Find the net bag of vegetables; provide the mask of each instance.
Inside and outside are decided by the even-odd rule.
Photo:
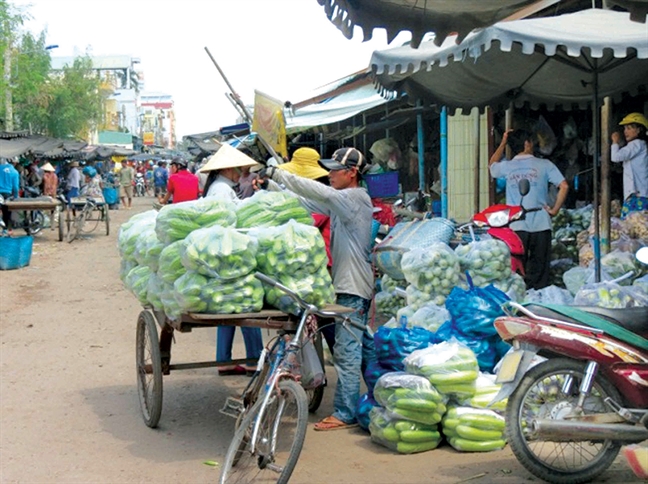
[[[403,454],[410,454],[433,450],[438,446],[442,438],[437,425],[430,425],[396,418],[392,416],[385,410],[379,407],[374,407],[370,412],[370,418],[369,429],[372,441],[397,452]]]
[[[468,244],[459,246],[454,250],[458,257],[460,266],[462,272],[468,271],[473,278],[475,285],[479,286],[484,285],[490,282],[507,278],[511,273],[511,257],[509,247],[503,242],[496,239],[489,239],[472,242]]]
[[[252,272],[257,267],[257,249],[258,245],[256,239],[238,231],[233,228],[218,226],[213,226],[208,228],[198,229],[189,234],[185,240],[185,249],[182,255],[182,265],[189,271],[195,271],[205,276],[218,278],[222,280],[238,279]]]
[[[178,203],[164,206],[159,212],[156,220],[155,229],[159,239],[166,244],[183,239],[195,230],[216,225],[227,227],[233,227],[236,223],[235,207],[233,203],[209,197],[197,200]]]

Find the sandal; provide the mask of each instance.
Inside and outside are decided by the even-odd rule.
[[[358,423],[346,423],[333,416],[330,416],[323,419],[319,422],[314,425],[314,430],[319,431],[325,431],[354,428],[358,426]]]
[[[243,375],[246,375],[246,370],[243,366],[238,365],[237,366],[229,368],[219,368],[218,371],[219,376]]]

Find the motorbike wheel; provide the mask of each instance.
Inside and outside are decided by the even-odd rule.
[[[45,220],[43,212],[39,210],[35,210],[28,214],[25,221],[26,227],[25,232],[26,230],[27,235],[36,235],[41,231],[45,224]]]
[[[537,440],[531,433],[531,422],[535,419],[561,419],[576,406],[579,394],[579,387],[585,373],[585,363],[565,358],[547,360],[531,369],[523,379],[509,399],[506,412],[506,433],[511,449],[520,463],[534,475],[550,483],[563,484],[576,484],[590,481],[608,468],[619,453],[620,445],[611,440],[599,441],[555,442]],[[608,413],[609,411],[604,401],[608,396],[620,403],[621,399],[616,389],[600,375],[595,380],[592,389],[583,406],[584,414]],[[564,394],[562,388],[567,377],[573,377],[571,388]]]

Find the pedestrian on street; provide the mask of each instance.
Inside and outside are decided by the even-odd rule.
[[[527,287],[539,290],[549,285],[549,268],[551,256],[552,225],[551,218],[557,214],[566,199],[569,189],[569,185],[560,171],[551,161],[534,156],[534,138],[530,132],[524,130],[506,131],[499,147],[489,161],[491,177],[496,178],[506,177],[506,204],[517,206],[522,203],[522,197],[519,191],[519,181],[526,178],[530,184],[530,190],[523,200],[525,208],[541,208],[542,210],[527,213],[524,220],[514,222],[510,225],[520,238],[525,248],[524,261],[526,275],[525,280]],[[558,187],[558,194],[552,207],[548,207],[549,183]],[[513,153],[517,153],[512,160],[500,160],[509,139]]]
[[[120,187],[119,189],[121,202],[125,209],[130,210],[132,206],[133,190],[133,182],[135,175],[135,170],[128,161],[124,161],[118,174]]]
[[[69,204],[72,198],[75,198],[79,196],[81,178],[81,174],[78,168],[80,163],[77,161],[73,161],[70,165],[70,169],[67,176],[67,189],[66,198]]]
[[[169,176],[168,171],[165,166],[165,161],[158,161],[158,165],[153,172],[154,188],[154,193],[155,197],[159,197],[165,195]]]
[[[52,197],[56,198],[57,194],[58,184],[58,178],[55,172],[55,168],[49,162],[44,165],[40,168],[43,170],[43,195]]]
[[[626,115],[619,124],[623,126],[626,145],[621,148],[621,134],[615,131],[611,135],[612,144],[611,149],[611,162],[623,163],[623,183],[624,203],[622,213],[624,217],[630,212],[648,210],[648,139],[647,134],[648,120],[643,114],[637,112]]]
[[[168,180],[167,189],[167,193],[162,197],[159,200],[162,205],[166,204],[172,196],[173,198],[173,203],[178,203],[186,201],[196,200],[200,194],[198,177],[187,170],[187,161],[180,157],[176,157],[171,160],[172,173]]]
[[[203,196],[233,203],[239,203],[240,199],[237,194],[238,183],[244,168],[261,167],[257,162],[240,151],[228,145],[223,145],[208,161],[199,171],[208,174]],[[220,326],[217,328],[216,353],[216,362],[228,362],[232,360],[232,350],[236,327]],[[263,342],[260,328],[241,327],[246,350],[246,359],[257,361],[263,349]],[[256,369],[255,365],[244,366],[236,365],[224,365],[217,368],[220,376],[247,374],[251,376]]]
[[[13,164],[4,159],[0,159],[0,195],[6,199],[13,197],[18,197],[20,184],[20,175],[13,165]],[[2,218],[7,230],[11,230],[11,212],[5,204],[2,204]]]
[[[375,358],[373,338],[368,332],[367,318],[374,287],[373,273],[370,261],[373,207],[367,190],[359,185],[362,177],[367,168],[367,161],[363,154],[355,148],[343,148],[334,152],[332,159],[318,161],[328,172],[330,186],[269,166],[263,175],[276,183],[268,182],[269,189],[279,190],[281,184],[301,198],[302,204],[312,212],[328,216],[331,220],[331,235],[332,275],[337,304],[354,309],[349,318],[364,327],[364,331],[336,325],[334,352],[334,363],[338,376],[338,380],[334,398],[334,413],[315,424],[315,430],[324,431],[348,428],[357,426],[356,407],[359,396],[361,375],[365,366]],[[260,187],[260,179],[254,182]]]

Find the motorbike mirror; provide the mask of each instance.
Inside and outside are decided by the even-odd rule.
[[[528,179],[524,178],[519,181],[518,186],[519,191],[521,196],[525,196],[529,193],[530,189],[530,183]]]
[[[644,264],[648,265],[648,247],[642,247],[636,252],[636,256],[637,260],[638,260]]]
[[[393,207],[398,207],[402,205],[404,200],[400,199],[398,200],[393,203]]]

